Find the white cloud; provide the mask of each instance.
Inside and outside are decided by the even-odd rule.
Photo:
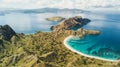
[[[105,7],[118,8],[120,8],[120,0],[0,0],[0,8],[42,8],[46,7],[61,8],[74,8],[87,9],[95,7],[103,7],[101,8]]]
[[[4,3],[15,3],[22,2],[24,0],[3,0]]]

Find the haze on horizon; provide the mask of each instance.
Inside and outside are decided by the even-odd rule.
[[[95,7],[100,8],[109,8],[116,9],[120,10],[120,0],[108,0],[110,1],[106,0],[0,0],[0,8],[2,9],[7,8],[11,8],[24,9],[28,9],[43,8],[47,8],[45,7],[50,8],[71,8],[84,9],[88,9],[97,8]]]

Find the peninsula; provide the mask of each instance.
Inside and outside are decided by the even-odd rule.
[[[58,25],[52,26],[51,29],[53,31],[49,32],[43,32],[39,31],[33,34],[26,35],[22,33],[17,33],[8,25],[0,26],[0,63],[0,67],[81,67],[79,66],[84,67],[119,67],[120,65],[120,63],[118,62],[110,62],[96,59],[92,58],[89,58],[81,55],[74,52],[73,52],[67,48],[66,47],[63,42],[65,38],[71,35],[74,36],[79,36],[80,38],[85,36],[86,35],[99,35],[100,33],[100,31],[94,30],[87,30],[82,28],[82,26],[83,26],[90,22],[90,20],[86,18],[82,18],[81,16],[77,16],[69,18],[63,20],[58,23]],[[57,20],[55,19],[55,21],[59,21]]]

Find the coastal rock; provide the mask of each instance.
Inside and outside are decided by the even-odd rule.
[[[81,28],[81,27],[85,25],[89,22],[92,21],[86,18],[82,18],[81,16],[74,16],[76,17],[72,17],[64,20],[57,25],[56,26],[52,26],[51,28],[55,34],[57,37],[57,35],[62,33],[63,32],[64,32],[71,35],[78,35],[80,38],[84,36],[85,35],[89,35],[87,34],[93,35],[100,34],[100,31],[94,30],[88,30]],[[75,31],[76,30],[78,31]]]
[[[86,18],[82,18],[81,16],[74,16],[76,17],[72,17],[64,20],[57,25],[56,26],[52,26],[51,29],[55,31],[58,30],[65,30],[63,29],[67,30],[76,29],[77,27],[77,29],[81,27],[89,22],[90,22],[90,20]]]
[[[100,34],[100,31],[94,30],[88,30],[81,28],[79,28],[76,32],[75,36],[76,35],[78,35],[80,38],[84,36],[85,35],[96,35]]]
[[[55,17],[46,18],[46,20],[55,22],[59,22],[65,19],[65,18],[59,16],[55,16]]]
[[[94,30],[87,30],[87,34],[91,34],[95,35],[96,34],[100,34],[100,31]]]
[[[3,25],[5,26],[0,25],[0,39],[9,40],[10,40],[13,35],[16,35],[15,31],[8,25]]]
[[[81,28],[79,28],[79,29],[75,31],[76,30],[63,30],[65,29],[61,30],[58,30],[53,32],[55,35],[56,36],[59,34],[66,34],[70,35],[79,36],[81,38],[85,36],[86,35],[99,35],[100,33],[100,31],[94,30],[89,30]]]

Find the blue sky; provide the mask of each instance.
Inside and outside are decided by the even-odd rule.
[[[106,7],[115,8],[120,9],[120,0],[0,0],[0,8],[29,8],[27,9],[32,8],[42,8],[46,7],[57,8],[75,8],[86,9],[96,7],[103,7],[101,8]]]

